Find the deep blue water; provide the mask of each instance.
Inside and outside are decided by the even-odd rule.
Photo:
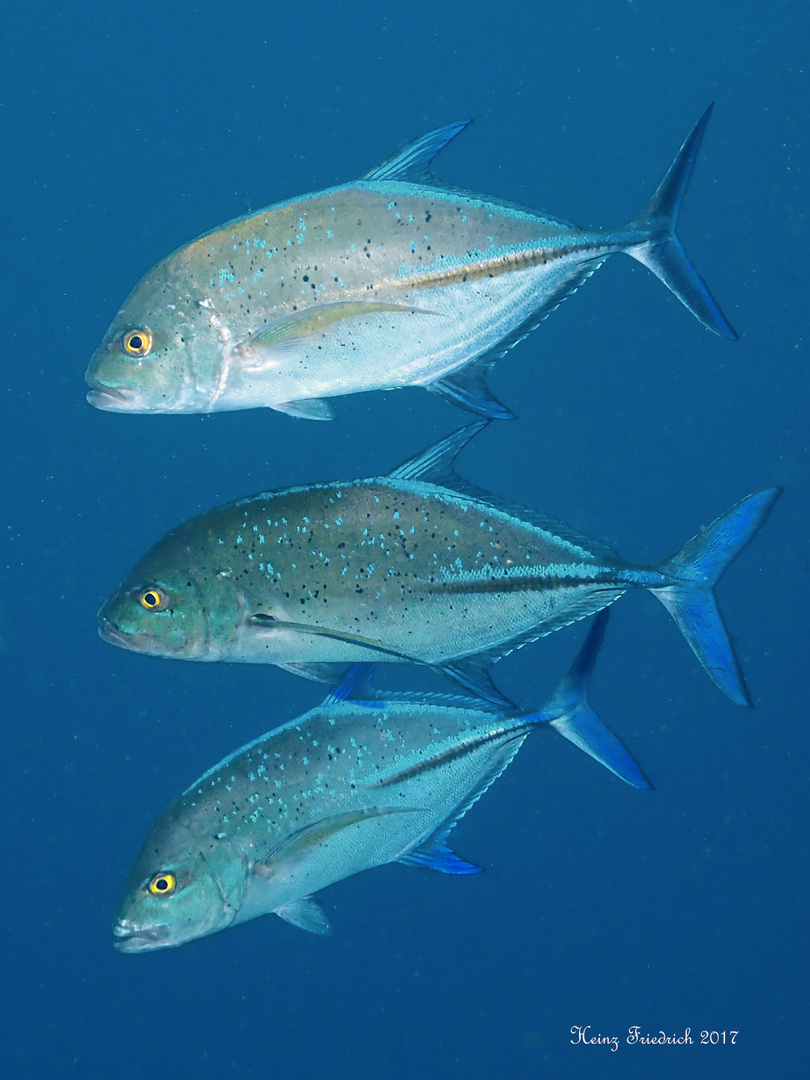
[[[3,671],[2,994],[4,1077],[387,1077],[795,1077],[807,1070],[807,726],[808,476],[806,5],[598,0],[545,4],[325,2],[303,5],[123,2],[105,6],[35,0],[5,11],[0,93],[3,207],[2,343],[3,533],[0,638]],[[476,483],[610,541],[629,559],[659,559],[747,492],[778,482],[786,492],[761,534],[726,575],[719,592],[757,707],[735,708],[709,682],[658,603],[634,594],[617,604],[593,685],[593,704],[641,761],[656,790],[635,793],[549,732],[540,732],[454,834],[455,846],[488,873],[459,880],[395,865],[339,884],[323,896],[336,933],[317,939],[270,917],[184,947],[140,957],[113,951],[110,923],[129,866],[151,821],[173,795],[227,752],[319,701],[319,687],[274,669],[161,662],[111,648],[96,637],[95,610],[135,559],[173,524],[218,502],[266,487],[383,472],[465,421],[465,414],[419,390],[341,399],[336,424],[312,424],[264,411],[181,418],[102,415],[84,402],[83,369],[123,298],[150,265],[200,232],[254,207],[358,176],[407,139],[457,118],[477,121],[440,159],[441,178],[589,225],[618,225],[638,213],[708,101],[717,103],[682,219],[681,237],[742,338],[734,344],[708,334],[642,266],[617,257],[496,368],[491,385],[521,419],[491,426],[461,456],[459,470]],[[528,647],[498,665],[499,684],[527,707],[539,705],[582,639],[577,626]],[[572,1025],[624,1039],[629,1027],[694,1035],[696,1046],[572,1046]],[[700,1031],[739,1032],[735,1045],[700,1045]]]

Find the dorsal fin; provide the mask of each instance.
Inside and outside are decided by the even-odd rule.
[[[393,705],[412,705],[418,709],[441,708],[464,710],[487,713],[495,717],[506,718],[523,714],[512,703],[503,698],[497,702],[468,694],[457,694],[434,692],[395,690],[375,690],[373,700],[361,701],[360,704],[371,704],[377,707]]]
[[[434,158],[450,141],[470,124],[470,119],[436,129],[406,144],[393,154],[361,177],[362,181],[392,181],[425,182],[431,178],[430,166]]]
[[[572,544],[594,557],[613,563],[619,557],[610,545],[581,533],[564,523],[526,507],[520,506],[480,488],[457,474],[454,468],[455,458],[469,441],[489,424],[490,420],[482,420],[460,429],[404,462],[387,475],[389,479],[413,481],[421,480],[449,489],[459,495],[472,499],[522,522],[540,529],[556,538]]]
[[[441,486],[453,487],[458,479],[453,468],[454,461],[461,449],[480,431],[488,425],[489,419],[465,426],[401,464],[389,474],[390,478],[404,480],[428,480]]]
[[[482,702],[486,702],[507,713],[516,711],[515,705],[495,686],[491,676],[491,668],[494,659],[501,658],[496,650],[488,651],[463,657],[450,662],[433,665],[435,669],[476,695]]]
[[[351,666],[341,681],[329,694],[322,703],[322,707],[327,707],[351,699],[356,698],[363,694],[367,696],[372,692],[369,686],[370,681],[377,664],[358,663]]]

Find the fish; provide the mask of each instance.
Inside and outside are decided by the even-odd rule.
[[[236,750],[195,781],[164,810],[147,836],[133,866],[114,923],[115,948],[129,954],[179,945],[272,912],[300,929],[323,935],[331,931],[329,920],[315,895],[327,886],[375,866],[397,862],[455,875],[475,874],[482,869],[453,853],[447,840],[455,825],[507,767],[529,734],[540,727],[551,727],[627,783],[642,789],[651,787],[636,762],[590,707],[587,691],[607,620],[607,611],[596,618],[575,660],[539,712],[503,711],[486,702],[451,695],[385,694],[367,691],[371,665],[356,665],[321,705]]]
[[[158,263],[131,291],[91,360],[86,375],[88,402],[104,411],[144,413],[200,413],[266,407],[297,417],[326,421],[334,415],[328,398],[368,391],[420,386],[478,415],[506,420],[515,414],[493,396],[485,381],[490,367],[574,292],[611,254],[623,251],[652,270],[706,328],[729,340],[738,337],[684,251],[675,228],[711,110],[711,105],[694,127],[646,208],[622,230],[581,229],[568,221],[440,183],[431,175],[431,161],[470,121],[452,123],[414,140],[355,182],[298,197],[236,219],[197,238]]]
[[[454,461],[461,448],[490,421],[479,421],[458,430],[382,477],[319,483],[260,493],[207,511],[172,530],[148,551],[100,607],[98,632],[107,642],[142,653],[189,660],[269,663],[324,682],[337,683],[349,665],[364,662],[418,663],[430,665],[481,697],[504,703],[489,674],[492,664],[515,649],[607,607],[631,587],[645,588],[663,602],[711,679],[734,701],[750,705],[750,698],[712,590],[723,571],[759,529],[781,490],[773,487],[745,497],[666,560],[652,565],[628,563],[609,547],[562,524],[474,487],[455,472]]]

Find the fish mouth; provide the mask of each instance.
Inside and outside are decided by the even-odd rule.
[[[90,388],[86,396],[87,401],[96,408],[105,411],[131,411],[134,405],[131,394],[125,389],[114,387],[101,383],[95,376],[88,372],[85,377],[86,383]]]
[[[99,614],[98,631],[99,635],[104,641],[132,651],[144,651],[147,640],[147,635],[124,633],[112,622],[105,616]]]
[[[113,926],[113,933],[115,937],[114,946],[119,952],[132,953],[151,951],[165,947],[170,944],[168,940],[168,928],[160,926],[152,927],[146,927],[138,926],[125,919],[121,919]]]

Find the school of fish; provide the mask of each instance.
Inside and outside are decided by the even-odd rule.
[[[490,421],[514,416],[485,384],[490,365],[529,333],[612,254],[623,251],[650,268],[707,328],[728,339],[736,336],[676,237],[678,216],[712,108],[691,131],[647,207],[623,230],[584,230],[560,219],[441,184],[429,172],[434,156],[467,125],[454,123],[417,139],[355,182],[270,206],[213,230],[162,260],[132,290],[91,361],[86,376],[90,404],[110,412],[201,413],[266,406],[302,418],[330,420],[332,396],[420,385],[483,417],[383,475],[324,482],[259,493],[213,509],[172,529],[147,552],[101,606],[98,632],[109,643],[156,657],[270,664],[335,687],[321,705],[230,754],[182,792],[158,818],[135,861],[113,928],[118,950],[138,953],[182,944],[269,912],[316,934],[331,930],[316,893],[362,870],[395,861],[462,876],[480,869],[452,852],[447,839],[455,824],[502,773],[533,729],[551,727],[632,786],[649,787],[635,761],[589,707],[588,686],[611,604],[630,588],[645,588],[662,602],[708,675],[733,702],[752,704],[713,592],[720,576],[762,525],[780,492],[774,487],[746,496],[659,564],[630,564],[604,543],[473,486],[453,469],[457,453]],[[540,712],[525,713],[502,695],[491,678],[492,665],[515,649],[590,615],[596,617],[573,664]],[[381,694],[369,684],[374,664],[427,664],[455,682],[467,695]]]

